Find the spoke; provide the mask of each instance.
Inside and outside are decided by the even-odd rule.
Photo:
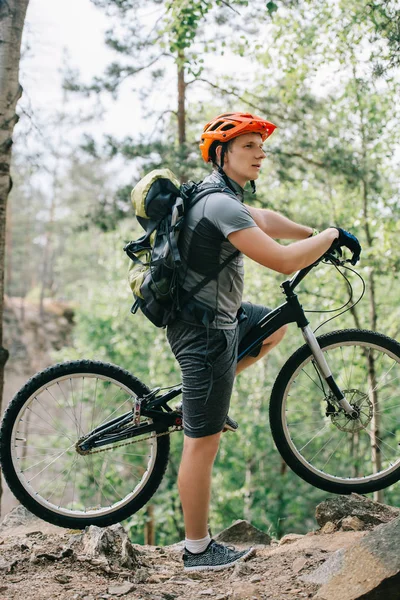
[[[85,376],[84,378],[83,376],[82,381],[81,398],[80,403],[79,420],[80,432],[83,433],[82,422],[82,414],[83,398],[84,386]]]
[[[68,452],[71,448],[75,447],[75,444],[73,444],[63,452],[60,454],[52,461],[38,473],[30,480],[28,482],[29,484],[39,475],[49,467],[59,458]]]
[[[77,461],[77,457],[75,457],[75,459],[72,464],[67,474],[65,479],[66,479],[64,487],[61,498],[59,501],[58,507],[60,507],[63,500],[66,489],[69,482],[69,476],[71,472],[72,468],[73,468]]]
[[[62,477],[67,471],[68,466],[67,468],[66,466],[61,473],[60,473],[48,483],[54,483]],[[59,488],[59,484],[58,483],[56,487],[54,490],[50,495],[50,496],[45,497],[48,502],[57,492]],[[71,472],[72,468],[76,462],[76,457],[75,460],[69,469],[67,477],[68,477],[69,473]],[[68,481],[68,479],[67,478],[65,486],[67,485]],[[40,489],[43,489],[39,486],[38,493]],[[58,507],[60,507],[60,503],[59,502]]]
[[[323,432],[327,427],[327,424],[326,424],[321,428],[320,428],[316,434],[316,435],[313,436],[303,447],[299,449],[299,452],[303,452],[301,451],[308,446],[317,436],[318,438],[319,433]]]
[[[354,344],[353,350],[353,354],[352,358],[350,362],[350,371],[348,385],[347,387],[351,388],[352,387],[351,383],[351,379],[353,368],[355,361],[354,359],[355,357],[356,346]]]
[[[346,363],[344,359],[343,352],[343,348],[344,347],[340,346],[340,349],[342,361],[343,365],[344,377],[345,386],[348,388],[350,387],[349,383],[349,379],[347,375],[346,367]]]
[[[44,428],[37,424],[35,424],[34,429],[30,429],[29,432],[29,436],[31,437],[34,435],[42,437],[43,436],[55,436],[57,440],[58,439],[59,439],[56,434],[58,433],[64,435],[65,435],[62,430],[57,430],[52,427],[51,431],[50,431],[46,428]],[[25,435],[23,434],[25,433],[18,429],[17,432],[21,435]],[[21,418],[20,423],[24,423],[24,419],[23,421]],[[32,412],[30,408],[28,409]],[[17,438],[20,439],[22,438]]]
[[[94,403],[92,409],[91,421],[91,425],[90,427],[91,431],[93,429],[94,417],[96,407],[97,399],[97,393],[98,379],[97,376],[95,380],[95,384]]]
[[[99,483],[95,475],[94,474],[94,469],[92,464],[91,467],[91,475],[100,493],[109,504],[109,506],[112,506],[113,502],[108,498],[103,490],[103,486]],[[117,494],[118,499],[118,495],[115,489],[112,485],[111,486]],[[88,457],[84,456],[85,460]],[[89,466],[89,470],[90,472],[90,468]]]
[[[397,406],[394,406],[386,408],[382,411],[375,411],[376,414],[384,414],[395,409],[400,407],[400,405],[395,405]],[[379,404],[380,403],[384,402],[384,400],[379,400]]]
[[[325,393],[324,390],[319,383],[318,383],[309,375],[305,369],[303,366],[302,371],[314,384],[324,395],[325,397]],[[301,388],[302,387],[308,391],[309,391],[309,389],[304,387],[302,384]]]
[[[113,458],[112,463],[113,464],[119,464],[127,467],[132,470],[135,469],[143,469],[144,471],[147,470],[147,464],[146,466],[129,463]]]
[[[59,407],[65,413],[75,426],[76,428],[76,422],[74,418],[64,409],[66,408],[62,406],[55,397],[50,391],[51,390],[47,387],[46,386],[45,390],[51,397],[54,401]]]
[[[55,425],[53,426],[45,419],[43,415],[39,415],[33,410],[31,406],[27,407],[27,411],[28,410],[33,414],[41,421],[45,423],[51,428],[61,434],[67,438],[71,441],[73,441],[71,437],[63,430],[58,428],[58,426],[56,422],[53,417],[49,414],[48,410],[45,409],[38,400],[36,396],[35,398],[38,402],[38,403],[42,408],[45,414],[49,415],[51,419],[54,423]]]
[[[80,425],[76,417],[75,408],[74,390],[73,389],[72,378],[70,377],[69,379],[71,391],[72,401],[72,405],[73,413],[76,424],[77,429],[77,433],[78,437],[81,437]]]
[[[73,416],[71,417],[74,423],[76,431],[77,436],[79,436],[79,428],[75,414],[73,404],[70,406],[67,395],[65,393],[62,386],[61,387],[60,382],[56,382],[62,394],[63,395],[68,407],[70,410]]]
[[[52,458],[58,455],[59,451],[59,450],[55,453],[50,455],[50,456],[46,454],[47,455],[38,455],[36,456],[41,456],[44,458],[43,459],[29,466],[24,469],[21,469],[21,473],[24,473],[29,470],[39,465],[47,460]],[[27,460],[32,457],[30,455],[24,458]]]
[[[124,406],[130,400],[131,396],[130,396],[124,400],[120,405],[116,407],[114,411],[107,416],[103,421],[96,426],[97,427],[98,427],[104,424],[108,421],[112,419],[114,414]],[[120,389],[114,397],[113,400],[116,398],[119,392],[124,391]]]
[[[376,436],[374,438],[389,448],[396,453],[398,449],[393,449],[390,445],[386,443],[382,440]],[[392,464],[391,459],[386,455],[383,449],[382,449],[380,445],[379,448],[384,458],[388,461],[391,466]],[[367,430],[364,430],[370,438],[373,443],[374,441],[373,433]]]
[[[339,440],[338,444],[337,444],[324,464],[321,468],[322,471],[326,466],[328,462],[329,462],[333,455],[341,444],[343,439],[346,435],[346,433],[343,433],[343,435]]]
[[[54,450],[54,446],[49,447],[45,447],[28,445],[21,445],[15,444],[15,448],[19,448],[26,449],[30,448],[34,449],[43,450],[41,451],[50,450]],[[34,455],[29,455],[32,456]]]
[[[314,460],[318,454],[320,454],[321,451],[325,449],[327,445],[331,442],[334,436],[332,435],[325,443],[314,455],[308,462],[314,461]]]

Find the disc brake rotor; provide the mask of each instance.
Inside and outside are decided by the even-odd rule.
[[[356,389],[347,389],[341,390],[352,407],[359,415],[354,419],[343,410],[330,415],[332,423],[341,431],[353,433],[365,429],[371,421],[373,416],[373,404],[367,394]],[[326,400],[331,403],[331,399],[327,398]]]

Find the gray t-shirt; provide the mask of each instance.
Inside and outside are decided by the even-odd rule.
[[[243,190],[236,182],[229,180],[238,197],[223,192],[210,194],[198,201],[189,211],[185,219],[185,224],[179,239],[179,245],[186,270],[180,282],[185,291],[190,291],[209,274],[215,272],[220,264],[237,249],[227,239],[229,234],[244,229],[257,226],[247,208],[243,204]],[[216,315],[215,320],[209,325],[213,328],[230,329],[236,327],[236,314],[241,305],[244,281],[243,255],[239,254],[213,279],[196,294],[194,298],[214,310]],[[215,171],[203,182],[224,185],[223,177]]]

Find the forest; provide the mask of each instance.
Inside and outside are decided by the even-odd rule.
[[[90,0],[107,20],[104,42],[113,58],[108,64],[96,64],[96,74],[89,80],[81,76],[78,64],[63,64],[63,101],[42,115],[16,109],[21,121],[15,127],[11,170],[13,182],[7,205],[6,232],[5,295],[43,307],[46,298],[66,302],[75,309],[74,345],[54,353],[54,362],[86,358],[110,362],[123,367],[151,387],[167,387],[180,383],[179,369],[166,340],[165,329],[157,329],[140,314],[130,315],[132,300],[127,278],[129,263],[122,246],[141,235],[130,201],[131,188],[151,169],[169,167],[182,181],[201,181],[211,170],[201,159],[198,145],[203,126],[215,115],[230,111],[252,112],[272,121],[278,127],[266,144],[267,157],[257,183],[257,193],[245,192],[248,205],[275,210],[295,221],[321,230],[335,224],[356,234],[362,246],[361,262],[343,279],[334,267],[322,264],[300,285],[299,296],[314,330],[321,325],[320,333],[350,327],[375,330],[400,340],[399,274],[400,255],[399,148],[400,102],[400,12],[396,1],[334,0],[190,0]],[[210,521],[211,531],[219,531],[241,517],[278,538],[289,532],[304,533],[314,528],[314,509],[328,494],[310,486],[290,471],[276,450],[269,430],[268,405],[273,382],[289,355],[304,342],[299,330],[292,324],[283,342],[268,358],[239,375],[234,387],[230,415],[240,423],[238,432],[224,434],[214,473]],[[179,432],[171,436],[171,455],[166,475],[151,504],[124,522],[132,541],[142,543],[150,521],[158,545],[175,543],[185,535],[176,482],[183,437]],[[286,278],[245,259],[245,300],[276,308],[282,301],[281,283]],[[102,122],[107,105],[118,105],[121,95],[132,95],[132,110],[123,116],[126,135],[105,131]],[[400,503],[399,484],[375,494],[375,499],[398,507]]]

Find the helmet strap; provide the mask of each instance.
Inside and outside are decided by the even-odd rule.
[[[254,180],[250,180],[251,190],[252,188],[252,193],[255,194],[256,192],[256,185]]]

